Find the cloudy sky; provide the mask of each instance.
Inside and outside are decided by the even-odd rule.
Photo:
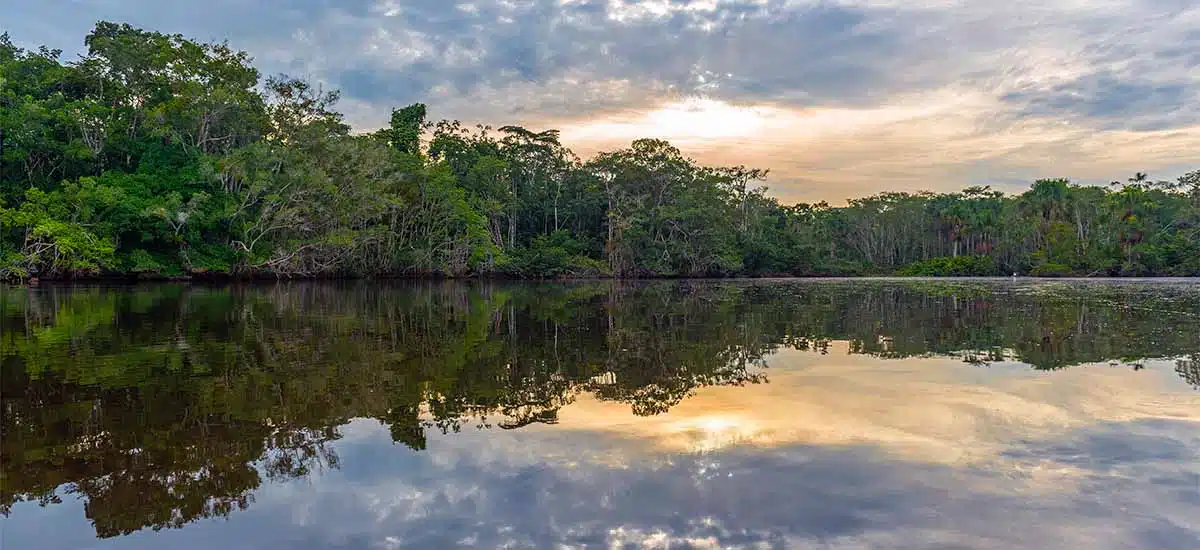
[[[265,73],[288,72],[344,90],[342,109],[357,129],[378,128],[392,108],[419,101],[429,104],[433,118],[562,129],[564,141],[584,156],[643,137],[666,137],[699,161],[769,168],[772,192],[786,201],[841,200],[885,190],[951,190],[980,183],[1016,192],[1038,177],[1066,177],[1099,184],[1143,170],[1163,180],[1200,167],[1200,4],[1192,0],[664,0],[204,0],[5,0],[0,8],[0,27],[22,46],[45,44],[75,54],[95,20],[106,19],[207,40],[224,40],[251,53]]]

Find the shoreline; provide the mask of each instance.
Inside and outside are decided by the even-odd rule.
[[[725,277],[711,276],[704,277],[686,276],[615,277],[609,276],[532,278],[495,275],[449,276],[427,275],[423,276],[319,276],[287,277],[253,276],[246,277],[230,276],[129,277],[124,276],[60,277],[30,281],[0,281],[0,285],[7,287],[37,287],[42,285],[59,286],[169,284],[221,285],[283,283],[332,283],[373,282],[377,283],[434,282],[560,283],[686,281],[711,282],[767,281],[913,281],[1048,282],[1052,281],[1071,282],[1200,282],[1200,277],[1188,276],[1065,276],[1059,277],[1037,276],[955,276],[849,275],[738,275]]]

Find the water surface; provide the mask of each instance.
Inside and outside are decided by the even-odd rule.
[[[1200,283],[1193,281],[1020,281],[806,280],[535,284],[467,283],[287,283],[252,286],[59,287],[0,290],[0,436],[0,548],[622,548],[1200,548]]]

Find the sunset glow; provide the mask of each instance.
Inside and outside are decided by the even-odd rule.
[[[653,110],[582,123],[565,131],[569,138],[577,141],[600,140],[627,141],[641,137],[655,137],[676,141],[697,141],[752,137],[758,135],[771,124],[771,117],[780,114],[777,110],[761,107],[736,106],[721,101],[700,97],[693,97],[665,105]]]

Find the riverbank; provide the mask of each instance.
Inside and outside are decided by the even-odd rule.
[[[11,286],[37,286],[43,284],[114,284],[169,283],[223,284],[242,283],[266,283],[280,281],[311,282],[344,282],[463,281],[528,282],[663,281],[808,280],[834,280],[993,281],[1200,281],[1200,276],[1083,276],[1079,275],[1045,276],[1019,275],[1015,276],[956,276],[904,275],[900,274],[840,275],[743,274],[724,276],[653,276],[631,277],[593,276],[520,277],[500,274],[482,274],[457,276],[436,274],[376,276],[286,276],[211,274],[191,276],[144,276],[115,274],[68,277],[37,278],[33,281],[16,279],[0,280],[0,284]]]

